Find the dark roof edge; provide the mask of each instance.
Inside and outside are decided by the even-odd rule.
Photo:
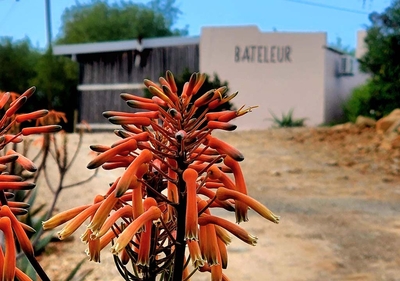
[[[93,43],[72,44],[62,45],[53,45],[53,53],[56,55],[71,55],[93,53],[98,53],[111,52],[131,50],[135,49],[139,46],[137,40],[126,40],[122,41],[103,42]],[[181,37],[176,36],[172,37],[164,37],[144,39],[142,41],[142,48],[149,48],[166,47],[188,45],[194,45],[199,44],[200,40],[200,36],[192,37]]]
[[[342,55],[346,55],[348,54],[344,52],[332,47],[328,46],[324,46],[324,48],[335,53]]]

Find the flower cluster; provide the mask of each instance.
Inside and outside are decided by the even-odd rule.
[[[47,115],[48,110],[40,110],[29,113],[17,114],[18,110],[25,104],[27,100],[35,91],[35,87],[31,87],[21,95],[16,95],[9,92],[4,92],[0,94],[0,109],[2,112],[2,116],[0,120],[0,150],[7,150],[0,158],[0,229],[3,233],[4,239],[4,252],[0,246],[0,272],[1,280],[7,281],[11,281],[16,278],[19,280],[31,280],[27,275],[16,266],[17,251],[16,242],[42,278],[42,280],[49,280],[35,259],[33,246],[26,232],[34,232],[34,229],[18,220],[17,216],[27,214],[29,206],[27,203],[13,200],[16,192],[23,190],[30,190],[34,188],[36,184],[25,181],[18,175],[9,174],[10,166],[18,164],[24,169],[31,172],[37,171],[34,163],[23,155],[12,149],[7,149],[7,145],[19,143],[23,141],[23,136],[34,134],[49,133],[61,130],[60,126],[54,125],[34,127],[26,127],[20,130],[20,124],[24,122],[38,119]]]
[[[70,236],[88,219],[89,223],[81,238],[88,245],[87,252],[91,260],[100,262],[100,253],[105,246],[112,244],[111,250],[114,255],[117,268],[125,280],[154,280],[157,275],[163,280],[188,280],[195,271],[211,272],[212,280],[228,280],[222,271],[227,265],[227,245],[231,240],[229,232],[250,245],[256,245],[257,239],[237,224],[248,220],[247,214],[249,207],[273,223],[279,223],[279,218],[266,207],[248,195],[245,181],[239,162],[245,159],[239,150],[211,135],[215,129],[231,131],[237,127],[230,121],[251,111],[254,107],[212,112],[215,108],[235,97],[237,93],[228,96],[226,87],[214,88],[199,96],[198,92],[206,78],[205,74],[194,73],[179,94],[172,72],[167,71],[165,77],[160,77],[158,84],[146,79],[144,83],[153,97],[146,98],[126,93],[120,95],[135,112],[106,111],[102,114],[112,123],[122,127],[114,131],[121,139],[110,145],[92,145],[90,149],[99,153],[88,165],[89,169],[101,168],[108,169],[124,168],[123,174],[112,183],[105,194],[96,196],[93,203],[61,212],[42,224],[46,230],[67,223],[58,233],[60,240]],[[236,213],[236,223],[211,214],[215,207]],[[134,266],[128,271],[128,261]]]

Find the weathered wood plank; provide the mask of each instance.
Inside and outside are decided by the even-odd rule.
[[[134,83],[142,83],[145,78],[157,81],[160,76],[164,75],[166,70],[170,70],[176,75],[182,73],[186,68],[190,71],[199,71],[199,45],[186,45],[182,46],[167,47],[145,50],[146,56],[141,58],[146,60],[146,64],[143,67],[135,65],[135,54],[133,50],[129,50],[121,52],[85,54],[79,55],[77,58],[80,64],[81,74],[80,84],[111,84]],[[80,121],[84,120],[89,123],[108,123],[108,120],[102,116],[102,112],[108,110],[118,110],[127,111],[131,110],[119,96],[122,91],[104,90],[102,91],[85,91],[80,93],[79,118]],[[138,93],[142,95],[144,91],[138,90],[134,90]]]

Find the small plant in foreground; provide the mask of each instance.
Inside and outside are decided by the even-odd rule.
[[[304,125],[305,120],[307,120],[307,118],[302,118],[294,119],[293,116],[293,109],[290,109],[288,113],[286,114],[282,113],[282,117],[281,118],[277,117],[271,110],[270,113],[273,118],[268,120],[272,120],[274,124],[273,123],[273,127],[279,127],[277,128],[288,127],[303,127]]]
[[[49,219],[53,214],[62,191],[85,183],[91,180],[97,174],[98,170],[97,168],[92,175],[80,181],[67,185],[64,183],[68,173],[72,171],[71,167],[76,158],[81,147],[84,131],[83,127],[79,132],[79,140],[72,153],[68,145],[68,135],[64,130],[50,134],[44,134],[37,137],[34,142],[32,139],[24,139],[23,148],[21,154],[26,156],[34,144],[39,145],[40,148],[37,154],[31,158],[34,163],[39,163],[35,172],[32,176],[33,182],[37,182],[40,176],[45,179],[45,184],[39,188],[47,187],[49,192],[46,197],[48,204],[43,203],[38,206],[35,200],[38,188],[26,191],[22,190],[15,194],[15,201],[26,201],[30,206],[30,208],[25,216],[20,217],[20,221],[32,227],[36,231],[28,235],[34,248],[35,256],[43,255],[50,242],[54,242],[54,232],[45,232],[42,227],[42,221]],[[59,125],[63,122],[67,122],[65,114],[54,110],[49,110],[47,115],[36,120],[36,126],[51,125]],[[19,259],[17,265],[21,269],[34,281],[38,280],[36,273],[31,265],[25,258]],[[75,281],[82,280],[90,274],[92,270],[84,270],[78,271],[82,263],[78,263],[75,267],[71,269],[70,275]],[[58,178],[50,177],[49,166],[57,167]],[[17,146],[14,151],[18,151]],[[69,280],[68,277],[65,281]]]
[[[215,129],[231,131],[237,127],[228,122],[251,111],[253,107],[213,112],[209,111],[231,100],[236,95],[226,96],[226,86],[210,90],[197,97],[198,92],[205,79],[205,74],[193,73],[179,94],[172,72],[167,71],[165,78],[161,77],[158,84],[146,79],[144,83],[154,97],[145,98],[125,93],[120,95],[129,106],[140,111],[128,112],[107,111],[102,114],[112,123],[123,127],[114,131],[121,139],[110,145],[92,145],[91,149],[99,153],[88,165],[89,170],[102,166],[105,170],[123,168],[124,172],[108,188],[105,193],[95,197],[92,203],[61,212],[43,223],[44,229],[51,229],[66,223],[58,233],[60,240],[70,236],[88,219],[89,223],[80,239],[88,245],[87,252],[91,261],[100,262],[100,254],[105,245],[112,244],[111,250],[118,271],[125,280],[188,280],[196,271],[211,272],[212,280],[228,280],[222,271],[227,265],[227,245],[231,240],[229,232],[250,245],[255,245],[258,239],[237,224],[249,219],[247,214],[249,207],[276,224],[280,219],[266,207],[248,195],[245,180],[239,163],[245,159],[239,150],[211,135]],[[214,215],[212,209],[223,209],[235,213],[236,223]]]
[[[27,214],[29,206],[26,202],[14,201],[15,193],[22,190],[30,190],[34,188],[35,184],[24,180],[21,176],[10,173],[10,167],[14,167],[16,163],[29,172],[35,172],[37,169],[34,163],[28,158],[12,149],[8,149],[7,145],[22,142],[24,136],[35,134],[49,133],[56,132],[61,130],[61,126],[55,125],[51,125],[35,127],[26,127],[20,130],[20,124],[26,121],[41,118],[49,113],[45,109],[23,114],[17,114],[18,110],[25,104],[28,98],[32,96],[35,91],[35,87],[31,87],[21,95],[12,100],[10,92],[2,93],[0,97],[0,109],[3,113],[0,119],[0,150],[4,151],[7,150],[4,155],[0,156],[0,229],[3,235],[2,239],[0,243],[5,248],[0,247],[0,272],[1,280],[6,281],[11,281],[15,279],[22,280],[31,280],[22,270],[17,267],[17,253],[20,249],[31,264],[42,280],[50,280],[36,259],[33,247],[27,233],[34,232],[33,228],[25,224],[18,219],[18,216]]]

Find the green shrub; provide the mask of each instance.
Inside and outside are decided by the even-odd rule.
[[[376,92],[376,88],[371,79],[365,84],[358,86],[353,89],[351,94],[349,98],[345,102],[343,105],[343,110],[345,118],[345,121],[355,122],[357,116],[361,115],[370,117],[375,118],[379,118],[381,114],[374,106],[374,93]]]
[[[269,111],[273,118],[270,119],[268,119],[273,121],[273,127],[280,127],[278,128],[285,127],[303,127],[304,125],[304,123],[307,118],[300,118],[294,119],[293,116],[293,109],[290,109],[288,113],[286,114],[282,113],[282,117],[280,118],[275,115],[270,109]]]

